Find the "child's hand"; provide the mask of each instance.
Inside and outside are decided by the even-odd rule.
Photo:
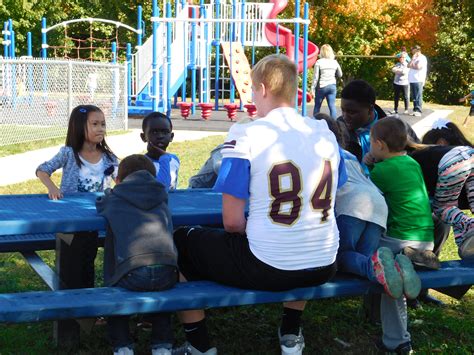
[[[48,197],[52,200],[57,200],[62,198],[63,196],[63,195],[59,189],[55,186],[54,187],[50,187],[48,190]]]
[[[363,158],[363,163],[367,166],[373,166],[376,161],[372,154],[369,151]]]

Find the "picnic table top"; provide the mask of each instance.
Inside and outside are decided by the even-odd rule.
[[[66,194],[62,200],[49,200],[47,194],[13,195],[0,195],[0,235],[8,235],[67,232],[105,230],[105,219],[97,214],[95,206],[95,200],[102,193],[74,193]],[[176,190],[169,193],[169,206],[172,214],[174,226],[199,224],[208,225],[222,224],[222,203],[221,194],[208,189],[190,189],[188,190]]]

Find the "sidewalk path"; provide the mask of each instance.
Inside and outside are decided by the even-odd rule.
[[[35,174],[35,170],[38,165],[54,156],[59,150],[60,146],[56,146],[0,158],[0,186],[12,184],[36,178]],[[146,146],[141,140],[140,135],[141,129],[133,129],[130,133],[121,135],[107,136],[107,143],[120,159],[131,154],[145,152]],[[409,122],[419,137],[422,137],[431,127],[433,122],[440,118],[445,118],[453,111],[447,110],[435,110],[423,118],[415,122],[416,118],[409,116],[401,116],[401,118]],[[196,140],[213,135],[225,135],[232,122],[220,122],[219,126],[214,128],[222,129],[222,131],[186,130],[175,130],[174,142],[180,142],[188,140]],[[135,120],[134,124],[129,125],[133,128],[141,126],[141,120]],[[184,123],[189,125],[189,121]]]
[[[38,165],[51,158],[58,152],[61,146],[55,146],[0,158],[0,170],[3,174],[0,174],[0,186],[8,185],[36,178],[35,174],[35,170]],[[130,133],[109,136],[105,139],[113,151],[120,159],[131,154],[144,152],[146,148],[146,144],[141,141],[140,134],[141,130],[137,129],[133,129]],[[196,140],[213,135],[225,135],[226,132],[189,131],[175,130],[174,142],[180,142],[188,140]]]

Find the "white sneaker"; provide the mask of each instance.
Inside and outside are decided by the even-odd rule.
[[[278,328],[278,335],[280,343],[281,355],[302,355],[304,346],[305,348],[304,338],[302,333],[302,329],[300,327],[298,335],[290,334],[286,334],[282,336]]]
[[[172,355],[172,349],[164,348],[165,347],[162,347],[158,348],[152,349],[152,355]]]
[[[408,115],[409,113],[408,109],[407,111],[406,109],[403,113],[404,115]]]
[[[134,355],[134,351],[128,347],[122,347],[114,351],[114,355]]]
[[[417,117],[421,117],[422,116],[421,112],[416,111],[414,112],[410,115]]]

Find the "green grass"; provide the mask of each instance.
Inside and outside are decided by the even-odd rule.
[[[351,298],[310,301],[303,316],[306,344],[305,354],[376,354],[373,341],[381,335],[380,328],[366,323],[363,318],[360,297]],[[415,348],[418,354],[442,353],[447,354],[472,354],[474,350],[473,330],[474,326],[474,291],[471,289],[461,302],[430,291],[448,304],[445,308],[438,308],[425,305],[422,310],[409,310],[410,330]],[[220,354],[279,354],[276,330],[280,320],[281,305],[277,304],[263,305],[208,310],[208,324],[213,343],[218,347]],[[82,333],[80,349],[58,349],[53,345],[52,332],[52,321],[41,323],[0,325],[0,354],[110,354],[110,349],[105,338],[105,326],[96,326],[91,333]],[[0,257],[0,293],[31,290],[44,290],[47,289],[18,253],[2,253]],[[223,137],[217,136],[189,142],[173,143],[168,150],[177,154],[181,161],[179,187],[186,188],[188,178],[196,172],[208,157],[210,149],[222,142]],[[19,193],[41,193],[46,191],[36,180],[1,188],[0,194]],[[150,354],[147,346],[150,333],[137,330],[133,321],[132,329],[138,340],[136,354]],[[452,236],[443,250],[442,259],[449,260],[458,258]],[[101,278],[103,253],[99,250],[96,266],[97,273],[96,284],[101,286]],[[54,251],[46,251],[39,253],[50,265],[54,266]],[[181,328],[175,318],[175,328],[178,343],[184,341]],[[350,344],[346,350],[337,342],[336,338]]]
[[[64,145],[65,141],[66,133],[66,128],[55,127],[58,129],[48,134],[54,136],[58,136],[60,137],[38,140],[34,140],[27,142],[16,144],[0,146],[0,158],[10,155],[18,154],[26,152],[43,148],[50,147],[58,145]],[[27,135],[34,139],[35,139],[35,133],[42,132],[45,128],[36,127],[36,130],[32,131]],[[108,135],[113,135],[124,134],[130,132],[127,130],[123,130],[119,131],[115,131],[107,132]],[[4,125],[0,125],[0,138],[3,141],[7,134],[3,130]],[[22,125],[22,130],[24,129]]]

